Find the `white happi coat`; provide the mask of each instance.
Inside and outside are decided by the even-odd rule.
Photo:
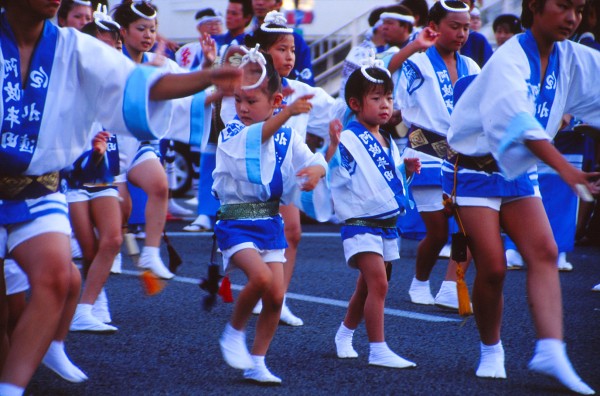
[[[384,218],[403,213],[405,208],[400,208],[394,193],[379,170],[371,155],[357,136],[351,130],[344,130],[341,135],[340,143],[348,150],[352,158],[348,161],[340,156],[340,149],[330,163],[330,185],[334,208],[336,214],[341,221],[351,218],[377,217]],[[402,183],[404,197],[407,196],[407,184],[403,165],[398,148],[391,138],[389,144],[390,151],[389,156],[393,159],[395,175]],[[349,126],[357,126],[358,122],[353,122]],[[370,134],[363,126],[364,133]]]
[[[327,165],[322,155],[312,153],[300,135],[292,129],[290,141],[282,141],[283,129],[290,129],[287,125],[283,127],[272,137],[262,144],[262,123],[255,124],[247,127],[236,118],[220,133],[216,156],[216,167],[213,173],[213,194],[224,204],[233,204],[259,202],[267,202],[271,197],[269,184],[272,180],[275,169],[275,141],[289,145],[281,166],[283,185],[283,192],[280,203],[285,204],[293,201],[293,196],[297,191],[296,173],[307,166],[320,165],[326,169]],[[324,179],[319,182],[324,184]]]
[[[290,104],[300,97],[307,95],[315,95],[309,100],[313,107],[309,113],[296,115],[290,118],[285,125],[291,127],[305,140],[307,131],[324,139],[326,145],[329,143],[329,123],[333,118],[332,112],[335,102],[335,100],[321,88],[316,87],[312,87],[305,83],[298,81],[285,78],[281,78],[283,87],[289,86],[294,92],[290,95],[284,98],[286,103]],[[236,116],[235,105],[235,101],[233,97],[227,97],[223,99],[221,111],[221,118],[225,124],[231,121]]]
[[[516,35],[502,46],[498,50],[463,94],[452,114],[448,140],[453,149],[461,153],[472,156],[481,156],[492,153],[503,173],[509,180],[523,174],[539,160],[524,145],[525,140],[550,140],[557,134],[563,114],[571,114],[596,127],[600,127],[600,96],[597,91],[600,81],[600,53],[584,46],[567,40],[555,43],[559,58],[559,72],[557,81],[553,76],[547,76],[544,84],[557,84],[553,105],[549,108],[543,104],[539,111],[548,112],[548,122],[545,130],[535,117],[536,109],[535,96],[531,93],[540,87],[532,87],[528,82],[531,77],[530,63]]]
[[[109,131],[116,134],[132,135],[140,139],[157,138],[165,134],[169,126],[172,107],[170,101],[149,101],[148,96],[150,88],[154,82],[165,74],[164,70],[148,67],[138,67],[121,53],[92,37],[81,33],[71,28],[59,28],[58,41],[56,47],[52,72],[47,81],[48,89],[38,140],[33,148],[34,154],[24,175],[37,175],[60,170],[72,164],[85,149],[93,137],[90,127],[96,119]],[[0,77],[4,100],[0,101],[0,114],[6,118],[9,106],[4,85],[4,76],[9,70],[10,60],[4,58],[0,52],[0,62],[3,71]],[[123,110],[125,99],[134,95],[138,101],[137,114]],[[145,131],[131,127],[131,120],[134,116],[143,122],[145,119],[150,129]],[[6,142],[10,134],[18,134],[18,130],[13,131],[2,131],[2,141]]]

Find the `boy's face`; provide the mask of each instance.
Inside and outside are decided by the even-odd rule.
[[[538,32],[549,40],[554,41],[562,41],[569,38],[575,31],[582,19],[583,12],[585,5],[585,0],[547,0],[540,12],[536,12],[536,0],[531,0],[528,7],[534,12],[532,30]]]
[[[229,2],[227,7],[226,14],[226,27],[229,31],[234,30],[244,29],[247,24],[251,18],[251,16],[244,16],[243,11],[243,5],[240,3],[233,3]]]
[[[470,25],[470,16],[468,12],[450,12],[440,21],[439,25],[433,23],[429,26],[441,34],[440,35],[436,44],[449,51],[458,51],[464,44],[468,38]]]
[[[407,23],[402,23],[395,19],[391,18],[384,19],[381,27],[380,28],[382,32],[384,39],[388,44],[392,45],[400,45],[406,41],[410,36],[410,32]]]

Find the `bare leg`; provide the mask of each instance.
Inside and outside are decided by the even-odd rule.
[[[256,335],[253,346],[251,351],[253,355],[265,356],[272,340],[278,325],[284,295],[283,284],[283,267],[281,263],[266,263],[272,272],[272,282],[270,288],[262,295],[263,307],[256,324]]]
[[[432,212],[419,212],[426,226],[426,237],[418,244],[416,262],[415,277],[420,281],[425,281],[429,280],[431,272],[438,259],[441,250],[447,242],[448,238],[448,220],[442,211],[436,211]]]
[[[0,378],[0,382],[7,383],[22,387],[26,387],[57,331],[69,292],[71,264],[69,235],[51,232],[39,235],[20,244],[13,250],[12,254],[28,276],[31,287],[31,298],[17,325],[13,334],[4,369]],[[43,265],[40,265],[40,256],[45,258]]]
[[[122,238],[119,219],[120,217],[120,210],[118,201],[113,197],[102,197],[94,199],[90,202],[91,208],[91,214],[95,227],[98,231],[98,240],[97,244],[98,248],[88,271],[80,303],[85,304],[94,304],[101,290],[108,278],[112,264],[120,248],[122,242]]]
[[[165,225],[167,212],[168,200],[168,185],[165,170],[158,159],[150,159],[142,162],[130,170],[127,175],[129,181],[143,190],[148,195],[148,199],[145,210],[146,222],[146,235],[145,246],[160,247],[161,237]]]

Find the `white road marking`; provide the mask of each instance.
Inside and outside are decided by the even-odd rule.
[[[390,308],[385,308],[385,314],[392,316],[435,322],[461,322],[462,319],[418,313],[414,312]],[[296,300],[344,308],[348,308],[348,302],[346,301],[307,295],[294,293],[286,293],[286,298]],[[168,282],[178,282],[198,285],[201,280],[189,277],[177,276]],[[140,271],[126,270],[122,270],[122,274],[135,276],[139,276]],[[243,285],[232,284],[231,286],[232,290],[242,291]]]

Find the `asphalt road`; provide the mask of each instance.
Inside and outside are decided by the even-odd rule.
[[[245,382],[241,372],[226,365],[220,355],[218,339],[231,313],[233,305],[219,301],[210,313],[202,309],[202,298],[206,295],[198,286],[198,279],[206,274],[212,240],[209,234],[194,234],[179,232],[186,222],[170,222],[171,241],[185,261],[176,276],[159,295],[149,297],[143,293],[137,270],[128,258],[124,258],[124,274],[110,276],[107,289],[113,320],[119,331],[112,335],[71,333],[67,339],[67,349],[72,359],[91,379],[79,385],[68,383],[43,366],[39,368],[27,389],[27,394],[38,395],[233,395],[237,394],[338,395],[386,394],[419,395],[560,395],[569,393],[555,381],[529,372],[526,367],[533,351],[535,336],[525,296],[526,271],[509,271],[505,283],[505,310],[502,338],[506,354],[507,380],[486,380],[475,377],[474,372],[479,354],[479,341],[473,317],[462,320],[457,314],[432,306],[423,306],[411,304],[407,293],[414,271],[415,241],[403,241],[401,260],[395,262],[386,305],[389,309],[385,318],[386,339],[391,348],[402,356],[417,363],[417,368],[401,370],[372,367],[368,365],[368,342],[363,325],[356,331],[354,345],[359,354],[357,359],[338,359],[335,354],[334,335],[345,313],[345,306],[353,290],[357,272],[345,267],[340,237],[332,226],[307,226],[301,242],[296,269],[288,297],[289,307],[306,322],[301,328],[280,325],[267,356],[267,366],[284,380],[282,386],[261,386]],[[590,288],[600,281],[600,249],[596,247],[579,247],[568,257],[574,266],[574,272],[561,274],[565,316],[565,340],[572,363],[584,380],[593,388],[600,392],[600,293],[591,293]],[[432,291],[437,293],[446,269],[445,260],[440,260],[431,277]],[[233,274],[234,297],[244,281],[243,274]],[[248,338],[252,341],[255,318],[249,325]],[[472,285],[474,268],[467,273],[467,284]],[[162,253],[166,261],[166,250],[163,246]]]

